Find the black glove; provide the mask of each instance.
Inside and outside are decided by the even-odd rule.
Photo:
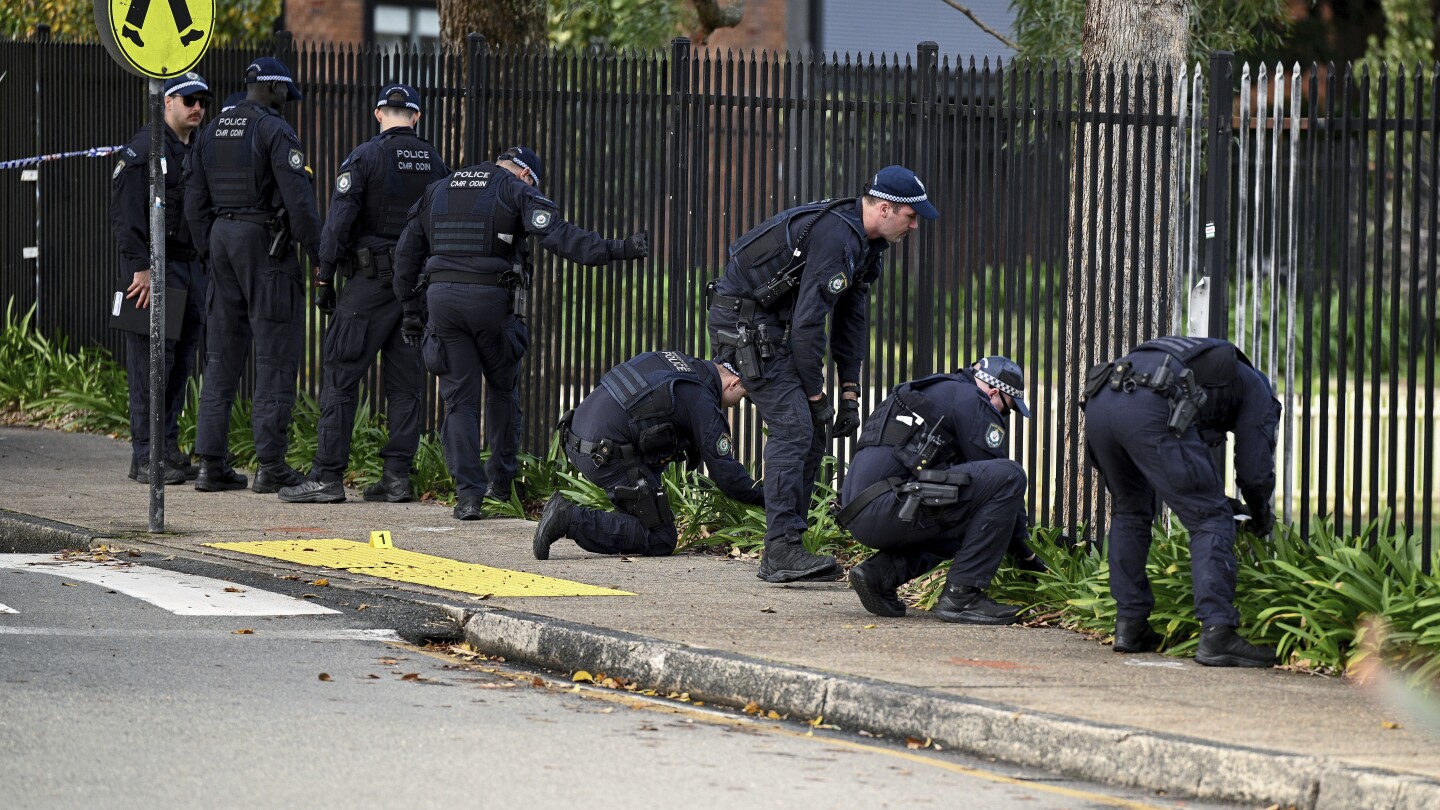
[[[424,327],[424,322],[417,313],[408,313],[403,316],[401,327],[401,335],[405,344],[409,346],[420,346]]]
[[[832,438],[852,436],[861,425],[858,399],[841,398],[839,412],[834,424],[831,434]]]
[[[834,420],[835,412],[829,401],[828,395],[822,394],[819,400],[810,400],[808,404],[812,417],[812,421],[815,426],[828,428]]]
[[[622,243],[620,259],[631,260],[645,258],[649,256],[648,232],[642,230],[633,234]]]
[[[1259,537],[1268,537],[1274,529],[1275,521],[1273,512],[1269,507],[1251,508],[1251,519],[1247,525],[1249,531]]]
[[[317,283],[314,289],[314,301],[315,305],[319,311],[327,316],[333,314],[336,302],[336,294],[333,284],[328,283],[322,284]]]

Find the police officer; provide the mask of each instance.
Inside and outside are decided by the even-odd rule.
[[[255,451],[260,463],[253,490],[269,494],[304,480],[285,460],[303,331],[303,280],[293,242],[297,239],[313,257],[318,256],[321,230],[311,177],[297,135],[280,113],[285,103],[303,98],[287,67],[277,59],[263,56],[250,64],[245,71],[246,99],[213,121],[187,169],[185,209],[198,245],[208,246],[214,283],[208,315],[209,339],[197,430],[196,451],[202,457],[196,490],[215,491],[245,488],[248,480],[227,464],[229,416],[252,339],[255,345],[255,383],[252,419]]]
[[[489,161],[466,167],[431,185],[409,213],[409,221],[397,245],[394,287],[403,309],[402,334],[419,343],[423,332],[422,360],[437,377],[446,409],[441,435],[447,466],[456,482],[457,502],[453,516],[462,520],[480,520],[483,497],[510,498],[523,419],[516,386],[520,359],[528,346],[528,329],[523,320],[523,300],[529,281],[527,237],[539,236],[541,247],[570,260],[589,265],[647,257],[649,236],[642,230],[624,240],[607,239],[562,220],[557,204],[538,191],[544,169],[537,153],[519,145]],[[485,437],[492,454],[488,464],[482,469],[477,417],[482,377],[486,386]],[[423,313],[428,305],[428,327]]]
[[[914,172],[899,166],[888,166],[875,175],[861,198],[825,200],[782,211],[745,234],[729,248],[729,261],[722,277],[710,285],[709,334],[720,359],[734,364],[770,433],[764,448],[767,525],[765,550],[758,576],[769,582],[835,578],[841,571],[833,557],[810,554],[802,544],[810,499],[832,422],[834,436],[850,436],[860,426],[858,392],[859,369],[868,349],[867,301],[869,285],[879,277],[883,252],[918,227],[918,218],[933,219],[939,216]],[[834,337],[831,352],[841,382],[842,396],[838,418],[824,389],[824,355],[829,337]],[[827,337],[826,318],[831,318],[831,334]]]
[[[580,473],[604,490],[619,512],[604,511],[572,504],[556,491],[547,504],[532,541],[536,559],[548,559],[551,545],[567,535],[586,551],[604,554],[670,555],[676,549],[677,532],[661,475],[669,463],[690,457],[703,460],[708,474],[725,495],[746,503],[764,505],[763,491],[733,455],[733,444],[723,409],[738,404],[747,394],[737,372],[726,364],[703,361],[675,351],[645,352],[608,371],[601,379],[601,385],[560,421],[560,438],[567,456]]]
[[[1128,354],[1090,370],[1085,389],[1087,456],[1103,477],[1113,502],[1108,547],[1111,592],[1118,605],[1113,649],[1119,653],[1156,651],[1164,639],[1147,622],[1155,601],[1145,572],[1158,494],[1189,531],[1195,610],[1202,627],[1195,660],[1206,666],[1268,667],[1276,664],[1275,650],[1250,644],[1238,635],[1239,615],[1233,604],[1236,580],[1235,517],[1223,489],[1223,479],[1209,448],[1224,443],[1226,431],[1235,433],[1234,459],[1237,482],[1251,516],[1250,530],[1263,537],[1273,529],[1274,451],[1281,408],[1268,379],[1232,344],[1222,339],[1167,336],[1142,343]]]
[[[1014,622],[1019,609],[993,601],[986,591],[1008,547],[1024,558],[1033,556],[1024,542],[1029,528],[1023,500],[1028,478],[1019,464],[1005,456],[1005,420],[1012,409],[1028,419],[1031,411],[1023,398],[1023,373],[1018,365],[1004,356],[989,356],[969,368],[900,384],[865,422],[843,488],[840,520],[858,541],[879,551],[850,571],[849,580],[866,610],[879,616],[898,617],[906,613],[896,589],[947,559],[952,559],[943,593],[932,611],[942,621],[973,624],[1008,624]]]
[[[183,215],[183,170],[195,132],[213,95],[200,74],[191,72],[167,80],[165,85],[162,171],[165,179],[166,268],[165,287],[186,292],[179,337],[166,342],[166,467],[163,475],[166,485],[194,479],[198,472],[189,455],[180,451],[178,443],[178,421],[204,327],[203,303],[209,279]],[[124,149],[112,174],[111,227],[119,252],[122,283],[128,280],[125,298],[134,300],[137,307],[148,308],[150,296],[150,220],[148,163],[150,150],[149,127],[140,129]],[[150,356],[148,335],[127,332],[124,337],[128,375],[132,456],[128,477],[144,484],[150,482]]]
[[[420,435],[422,374],[419,347],[407,344],[400,335],[401,311],[393,290],[393,252],[409,209],[428,185],[450,173],[434,146],[414,132],[422,111],[419,92],[404,83],[382,87],[374,112],[382,132],[350,153],[339,169],[322,238],[315,282],[315,303],[322,312],[332,315],[325,337],[317,448],[308,480],[279,490],[279,499],[290,502],[331,503],[345,501],[342,477],[349,459],[358,385],[379,351],[383,351],[382,378],[387,404],[388,443],[379,451],[384,463],[382,479],[366,487],[363,498],[370,501],[406,502],[412,498],[409,478]],[[338,267],[347,279],[338,300],[334,283]]]

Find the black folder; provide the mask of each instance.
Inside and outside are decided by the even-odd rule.
[[[112,294],[109,307],[110,321],[111,328],[147,336],[150,336],[150,308],[136,308],[135,299],[124,298],[129,285],[118,287]],[[178,340],[181,331],[187,298],[187,292],[182,288],[167,287],[165,291],[166,297],[166,317],[165,332],[166,340]]]

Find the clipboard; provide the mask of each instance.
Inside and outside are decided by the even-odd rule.
[[[150,333],[150,308],[137,308],[134,299],[125,299],[129,284],[118,287],[112,294],[109,306],[109,324],[111,328],[148,337]],[[178,340],[182,328],[187,297],[187,292],[184,288],[166,287],[166,313],[165,336],[167,341]]]

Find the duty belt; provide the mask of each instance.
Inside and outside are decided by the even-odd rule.
[[[429,282],[453,282],[478,284],[503,287],[508,286],[503,273],[479,272],[460,270],[438,270],[428,274],[427,278]]]
[[[906,480],[899,477],[889,477],[874,484],[861,491],[854,500],[847,504],[838,514],[836,519],[841,526],[845,526],[873,501],[887,493],[894,492],[898,494],[899,488]]]
[[[753,322],[757,302],[752,299],[726,295],[716,292],[713,282],[707,288],[710,306],[719,307],[735,313],[738,322]]]
[[[638,463],[634,445],[629,443],[619,443],[607,438],[594,442],[575,436],[571,431],[565,430],[562,446],[589,457],[597,467],[602,467],[617,459],[629,466]]]
[[[369,252],[370,258],[369,273],[361,258],[361,250],[351,251],[345,274],[348,279],[358,275],[364,278],[374,278],[380,280],[388,280],[393,278],[394,258],[393,260],[394,247],[388,247],[378,251],[371,249],[361,249]]]
[[[247,212],[227,211],[216,214],[218,218],[249,222],[264,225],[268,224],[274,216],[273,212]]]

